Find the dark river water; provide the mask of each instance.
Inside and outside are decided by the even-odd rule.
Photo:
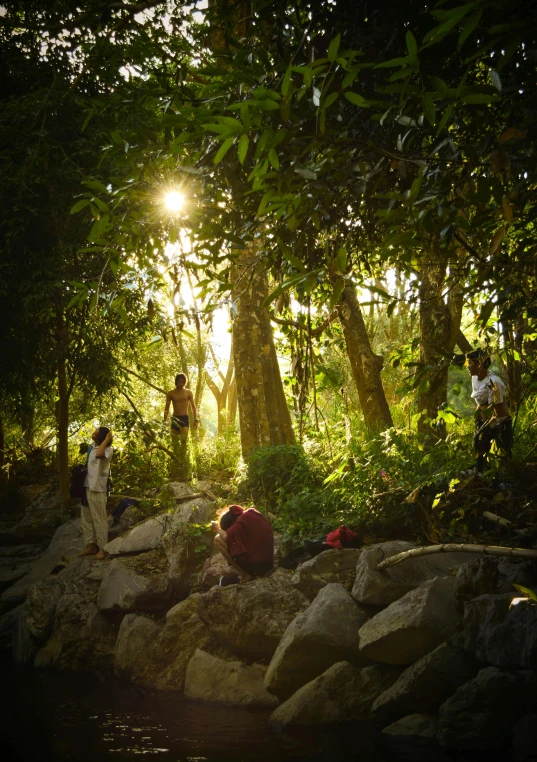
[[[77,673],[60,673],[18,668],[2,659],[2,708],[0,712],[1,762],[16,760],[27,762],[62,762],[67,759],[79,762],[139,760],[141,756],[161,762],[270,762],[274,760],[312,762],[351,760],[355,762],[385,762],[371,732],[354,730],[323,733],[308,731],[297,736],[278,731],[268,721],[270,712],[264,709],[226,707],[188,700],[174,694],[162,693],[143,695],[131,686],[112,679],[100,681],[94,676]]]
[[[103,680],[81,673],[62,673],[16,667],[5,658],[0,663],[2,706],[0,713],[0,762],[83,762],[140,760],[141,756],[160,762],[330,762],[474,762],[475,756],[446,756],[431,750],[384,751],[371,725],[326,731],[314,727],[293,735],[270,726],[270,710],[227,707],[189,700],[173,694],[159,692],[145,695],[132,686],[112,678]],[[488,752],[485,757],[488,762],[508,762],[510,755],[504,752],[498,757]]]

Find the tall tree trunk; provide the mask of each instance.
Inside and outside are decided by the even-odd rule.
[[[67,391],[67,383],[66,364],[63,358],[58,365],[58,391],[57,412],[58,458],[59,483],[61,508],[62,512],[66,511],[69,498],[69,473],[68,450],[69,399]]]
[[[370,343],[361,309],[359,304],[354,286],[347,281],[338,306],[339,315],[345,339],[346,347],[366,426],[372,432],[392,427],[393,423],[389,407],[385,395],[380,375],[383,364],[383,359],[374,353]]]
[[[430,243],[430,248],[424,260],[421,271],[421,280],[419,292],[420,327],[420,362],[426,367],[418,393],[418,410],[420,414],[418,425],[418,432],[429,435],[432,431],[430,422],[437,418],[438,408],[447,401],[447,389],[449,360],[447,356],[450,352],[450,340],[454,344],[459,331],[453,332],[450,310],[443,294],[446,276],[448,259],[447,254],[441,251],[438,239],[434,238]],[[445,435],[445,423],[441,421],[439,426],[433,430],[439,436]],[[457,328],[460,329],[460,316]]]
[[[3,419],[0,414],[0,481],[4,477],[5,473],[3,470],[5,463],[5,433],[3,425]]]
[[[28,449],[34,449],[35,431],[35,409],[31,401],[27,398],[23,398],[21,402],[21,412],[20,419],[23,439]]]
[[[228,408],[229,412],[228,421],[228,428],[233,429],[235,425],[236,420],[237,408],[238,403],[237,400],[237,385],[234,377],[231,383],[228,395]]]
[[[239,312],[233,322],[233,351],[243,457],[247,458],[254,450],[262,446],[295,443],[295,437],[285,396],[275,349],[269,314],[262,304],[268,293],[267,280],[256,261],[256,251],[244,253],[233,269],[234,298]]]

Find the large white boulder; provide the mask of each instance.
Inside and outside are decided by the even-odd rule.
[[[170,514],[164,513],[157,517],[149,519],[140,523],[135,526],[125,534],[109,542],[105,547],[105,551],[111,555],[119,555],[139,553],[154,550],[162,546],[162,536],[169,526],[170,520]]]
[[[455,633],[462,619],[453,593],[454,581],[453,577],[438,577],[424,583],[384,609],[362,626],[359,632],[361,652],[367,657],[377,661],[390,664],[409,665],[432,650]]]
[[[301,564],[297,569],[292,579],[292,584],[312,600],[322,588],[329,583],[341,583],[348,592],[352,589],[356,574],[356,566],[363,549],[346,548],[328,550]]]
[[[381,571],[377,569],[378,564],[383,560],[415,547],[411,543],[400,541],[391,541],[371,546],[363,550],[357,564],[355,581],[352,590],[353,597],[361,603],[375,605],[388,605],[432,578],[450,575],[462,565],[472,558],[474,554],[464,553],[438,553],[425,556],[413,557]]]
[[[303,685],[324,672],[335,662],[348,661],[360,667],[368,663],[359,649],[358,630],[370,617],[351,597],[340,584],[330,583],[321,590],[307,610],[299,614],[288,626],[269,665],[265,679],[268,690],[282,699],[287,698]]]
[[[79,554],[85,547],[82,534],[81,518],[77,518],[66,522],[57,529],[49,545],[43,554],[35,560],[30,569],[24,576],[3,592],[0,600],[4,603],[14,605],[24,601],[31,586],[49,576],[53,570],[60,566],[64,566]]]
[[[297,614],[305,610],[309,605],[307,598],[290,584],[290,574],[285,570],[279,569],[268,576],[256,579],[248,583],[222,587],[214,587],[200,596],[197,608],[198,615],[209,631],[232,651],[238,654],[245,654],[257,659],[269,657],[273,655],[282,636],[288,626]]]
[[[217,703],[246,706],[256,705],[273,707],[278,705],[278,699],[266,690],[263,679],[267,667],[257,664],[248,666],[239,661],[227,661],[216,657],[197,648],[188,664],[185,681],[185,697]]]
[[[360,669],[347,662],[340,662],[333,665],[325,672],[302,687],[275,710],[271,717],[272,722],[282,725],[308,725],[312,726],[360,720],[370,717],[372,705],[377,696],[396,679],[399,671],[384,665],[374,665]]]
[[[171,589],[168,578],[167,561],[157,550],[130,558],[118,558],[111,561],[107,566],[97,597],[97,606],[101,611],[142,612],[160,611],[170,599]]]

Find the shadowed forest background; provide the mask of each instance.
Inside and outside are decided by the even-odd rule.
[[[0,521],[10,523],[22,512],[25,485],[58,479],[62,512],[69,507],[69,470],[97,422],[114,430],[113,490],[146,498],[143,511],[163,511],[151,491],[169,478],[171,441],[163,416],[165,395],[178,371],[187,372],[202,424],[190,444],[191,471],[221,484],[223,499],[257,503],[288,540],[315,538],[343,522],[370,537],[413,536],[425,541],[457,541],[482,535],[483,506],[518,522],[534,517],[537,348],[536,171],[537,149],[537,12],[522,1],[480,0],[463,4],[350,0],[210,1],[206,4],[52,0],[3,1],[0,22],[1,84],[0,361]],[[469,372],[453,358],[477,346],[485,348],[508,387],[515,442],[511,463],[492,456],[482,484],[469,484],[459,473],[472,466],[473,410]]]

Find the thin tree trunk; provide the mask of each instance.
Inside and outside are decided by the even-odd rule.
[[[229,391],[228,396],[229,400],[228,405],[229,412],[228,421],[228,428],[233,429],[235,426],[237,411],[238,404],[237,395],[237,387],[235,378],[233,378]]]
[[[5,433],[3,425],[3,419],[0,414],[0,480],[4,475],[3,468],[5,464]]]
[[[233,270],[234,298],[239,312],[233,322],[233,350],[243,457],[247,458],[254,450],[262,446],[295,443],[295,437],[285,396],[275,349],[269,313],[262,305],[268,291],[266,278],[256,261],[256,251],[245,252]]]
[[[438,436],[445,436],[445,424],[442,420],[435,429],[431,429],[431,422],[437,418],[438,410],[446,401],[449,363],[448,354],[452,332],[450,310],[443,295],[447,268],[447,255],[440,250],[439,242],[436,238],[431,240],[429,250],[422,265],[419,295],[420,301],[420,362],[425,368],[418,392],[418,409],[420,416],[417,430],[422,434],[429,434],[433,432]]]
[[[343,291],[338,308],[346,344],[346,348],[364,417],[365,424],[370,432],[382,430],[392,427],[393,423],[380,376],[383,365],[383,359],[374,353],[370,343],[361,309],[359,304],[354,286],[347,282]]]
[[[69,401],[74,375],[69,385],[67,370],[66,355],[68,343],[68,335],[63,308],[60,304],[56,311],[56,334],[58,349],[57,377],[58,391],[58,398],[56,404],[57,441],[57,464],[59,476],[60,509],[63,514],[67,511],[69,498],[69,468],[68,445]]]

